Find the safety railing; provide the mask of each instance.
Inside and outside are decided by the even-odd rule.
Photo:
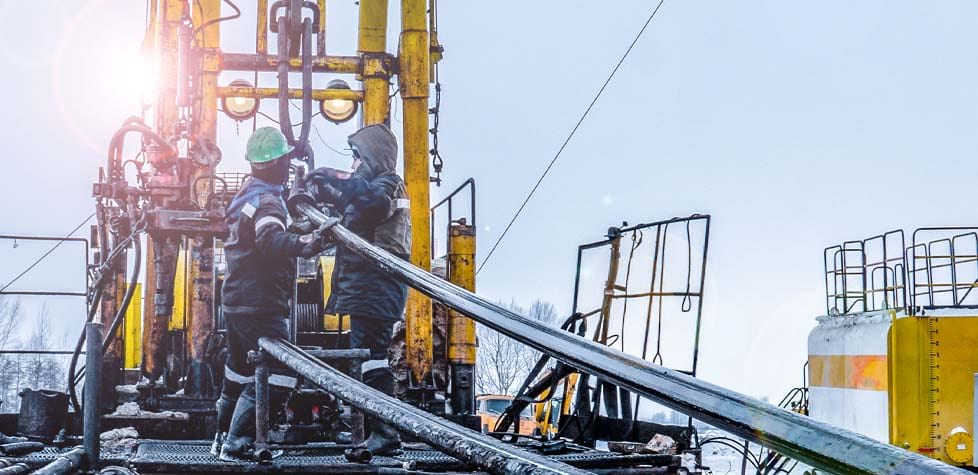
[[[918,474],[963,474],[968,472],[872,439],[862,435],[817,421],[612,349],[608,347],[516,314],[418,268],[369,243],[338,224],[331,229],[337,241],[375,266],[424,294],[501,333],[579,370],[603,379],[633,392],[819,469],[838,474],[859,473]],[[293,207],[317,224],[324,224],[332,220],[309,202],[297,201]],[[366,399],[362,404],[351,402],[368,412]],[[297,371],[299,365],[283,361]]]
[[[444,245],[447,247],[449,239],[450,227],[451,223],[456,220],[454,203],[457,196],[468,187],[468,198],[469,204],[467,216],[459,219],[469,219],[467,223],[476,227],[476,186],[474,178],[468,178],[454,190],[430,208],[430,237],[432,246],[436,246],[436,229],[442,229],[446,230]],[[436,220],[438,211],[442,208],[446,208],[447,220],[443,223]],[[432,256],[438,255],[433,248]]]
[[[929,227],[914,230],[912,245],[906,250],[906,259],[913,263],[909,266],[910,297],[910,307],[915,308],[949,308],[978,307],[978,255],[978,227]]]
[[[902,308],[906,306],[906,261],[904,257],[905,241],[903,230],[895,230],[858,241],[847,241],[841,244],[826,248],[823,253],[824,266],[826,311],[828,315],[843,315],[851,313]]]

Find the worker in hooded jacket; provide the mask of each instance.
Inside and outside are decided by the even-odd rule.
[[[402,259],[410,259],[411,229],[410,208],[403,180],[397,174],[397,140],[386,124],[366,126],[348,138],[354,161],[352,173],[322,167],[309,174],[305,182],[317,201],[331,203],[343,214],[342,225],[366,240]],[[394,379],[387,358],[394,323],[402,319],[407,296],[407,287],[345,247],[338,246],[329,299],[325,312],[350,316],[350,347],[370,350],[370,359],[362,367],[365,383],[389,395],[394,394]],[[368,425],[370,433],[364,444],[373,454],[389,454],[400,449],[400,437],[394,429],[378,420],[372,420]]]
[[[247,359],[248,351],[258,351],[258,340],[262,337],[289,338],[288,319],[290,308],[289,302],[295,282],[295,258],[311,257],[321,252],[325,244],[321,237],[326,228],[302,235],[289,231],[287,209],[283,198],[290,169],[292,148],[280,131],[269,126],[256,129],[247,142],[246,159],[251,164],[251,175],[225,210],[230,235],[224,244],[227,272],[222,289],[222,309],[227,326],[228,357],[221,395],[216,404],[218,429],[211,451],[225,461],[250,457],[255,435],[255,396],[254,367]],[[283,409],[288,396],[297,383],[296,378],[283,368],[272,366],[269,381],[270,405],[272,412]]]

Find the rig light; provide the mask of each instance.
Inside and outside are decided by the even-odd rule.
[[[356,114],[358,107],[357,101],[338,99],[329,99],[320,102],[320,109],[323,116],[328,120],[334,123],[340,123],[348,121]],[[351,89],[345,81],[338,79],[334,79],[328,83],[327,89]]]
[[[243,121],[252,118],[257,114],[259,107],[259,99],[252,97],[247,97],[235,96],[233,97],[226,97],[222,98],[222,109],[229,117],[237,121]],[[231,87],[254,87],[251,83],[242,79],[233,80],[229,85]]]

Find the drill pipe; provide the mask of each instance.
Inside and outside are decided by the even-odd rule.
[[[369,243],[340,225],[333,225],[329,231],[337,241],[383,271],[394,276],[413,288],[495,330],[573,367],[749,440],[819,469],[838,474],[878,474],[901,475],[970,473],[940,462],[792,412],[610,348],[517,314],[485,300],[470,292],[424,271]],[[295,202],[295,209],[319,225],[335,221],[307,202]]]
[[[85,458],[85,452],[82,448],[78,447],[62,454],[46,465],[32,473],[35,475],[63,475],[76,472],[81,468],[82,463]],[[95,469],[96,464],[90,461],[87,461],[91,469]]]
[[[485,435],[466,429],[388,396],[350,377],[312,357],[297,347],[281,339],[264,337],[260,339],[259,346],[269,356],[281,362],[328,392],[371,415],[444,451],[496,474],[586,474],[587,472],[537,454],[533,454],[503,443]]]

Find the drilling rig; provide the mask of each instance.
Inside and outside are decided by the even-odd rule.
[[[609,330],[612,302],[648,298],[647,336],[652,322],[652,298],[702,299],[707,247],[704,240],[698,288],[689,285],[677,292],[652,284],[647,293],[631,293],[616,281],[623,235],[667,231],[684,225],[688,238],[691,222],[710,223],[704,215],[609,230],[605,238],[578,249],[610,249],[609,276],[599,310],[575,313],[558,329],[509,311],[475,294],[475,186],[471,178],[447,197],[447,227],[435,230],[432,215],[445,201],[431,206],[431,183],[440,183],[441,161],[436,145],[440,87],[436,74],[444,51],[438,37],[437,0],[401,0],[397,53],[387,51],[389,0],[360,0],[356,51],[343,56],[327,52],[327,0],[258,0],[248,4],[256,13],[254,52],[224,51],[221,30],[235,24],[245,3],[228,0],[150,0],[143,50],[159,68],[159,89],[139,116],[128,117],[109,141],[106,163],[93,187],[98,221],[91,237],[97,248],[85,331],[79,339],[67,379],[75,414],[62,441],[29,458],[10,458],[2,473],[22,473],[41,466],[42,473],[74,473],[81,470],[109,473],[265,472],[342,473],[699,473],[697,436],[687,425],[667,427],[638,420],[638,401],[653,401],[817,468],[836,473],[962,473],[953,467],[773,406],[695,378],[701,307],[697,299],[692,368],[666,368],[658,350],[652,358],[615,349]],[[276,103],[275,121],[295,152],[289,210],[294,218],[322,227],[337,218],[303,191],[303,174],[315,166],[315,149],[309,141],[313,120],[390,125],[394,100],[400,101],[403,172],[413,225],[410,262],[403,261],[339,225],[328,227],[331,239],[411,288],[404,317],[408,391],[402,401],[386,396],[359,381],[365,351],[343,346],[344,316],[325,315],[321,306],[332,264],[330,253],[295,264],[299,275],[293,299],[292,339],[262,338],[254,355],[257,423],[254,461],[236,463],[217,461],[198,440],[213,434],[213,405],[221,378],[222,320],[219,310],[221,240],[226,236],[225,207],[241,184],[242,176],[220,173],[222,138],[217,134],[220,111],[237,123],[255,119],[263,102]],[[512,408],[486,435],[475,412],[476,323],[541,352],[540,370],[553,358],[559,365],[526,381]],[[513,418],[534,399],[563,393],[558,427],[575,428],[578,443],[544,434],[523,436]],[[380,419],[414,441],[400,456],[377,457],[358,449],[365,415]],[[268,365],[285,365],[303,379],[285,414],[269,414]],[[644,443],[667,432],[679,442],[668,452],[598,450],[599,442]],[[101,449],[102,430],[136,426],[141,437],[119,453]],[[447,274],[442,278],[429,273],[436,234],[447,239]],[[122,397],[117,388],[133,382],[136,392],[122,391],[142,409],[133,415],[107,414]],[[435,351],[434,301],[445,314],[446,348]],[[239,78],[222,85],[220,75],[230,73],[276,76],[273,88]],[[469,216],[455,218],[450,199],[466,189],[471,193]],[[432,370],[439,364],[449,368],[448,384],[433,383]],[[125,159],[126,142],[136,138],[137,156]],[[337,442],[338,428],[350,430],[352,444]],[[323,89],[314,86],[316,78],[332,78]],[[291,108],[301,112],[301,122],[293,125]],[[77,361],[83,347],[87,359],[83,370]],[[285,449],[286,455],[274,459],[274,449]],[[80,433],[81,448],[70,447]],[[694,269],[690,243],[688,268]]]

